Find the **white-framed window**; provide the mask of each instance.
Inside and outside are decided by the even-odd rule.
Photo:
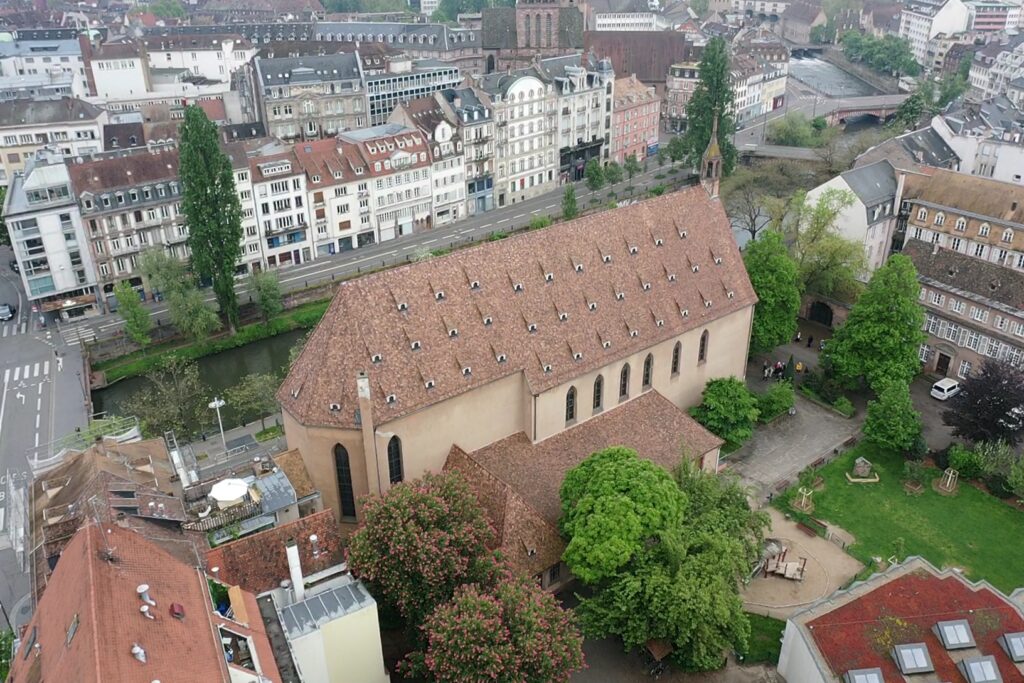
[[[965,307],[965,303],[961,300],[954,298],[950,300],[950,309],[955,313],[959,314],[963,314]]]
[[[927,363],[931,355],[931,347],[926,344],[922,344],[919,348],[919,360],[923,363]]]
[[[970,312],[971,319],[981,322],[987,322],[989,314],[988,310],[974,306],[972,306]]]
[[[998,330],[1003,331],[1007,330],[1009,323],[1008,319],[1001,315],[996,315],[994,321],[994,325]]]
[[[926,221],[927,219],[928,213],[926,209],[922,207],[918,211],[917,218],[921,221]]]
[[[934,224],[938,226],[944,226],[945,216],[941,211],[935,215]]]
[[[955,230],[963,233],[966,229],[967,224],[965,219],[963,217],[959,217],[955,224]]]
[[[1012,243],[1014,235],[1014,231],[1010,228],[1006,228],[1002,234],[1001,241],[1005,243]]]
[[[937,306],[943,306],[945,302],[945,295],[938,292],[932,292],[931,297],[931,303]]]
[[[979,228],[979,233],[978,233],[980,237],[987,237],[990,231],[990,227],[988,223],[983,223]]]
[[[971,350],[978,351],[980,344],[981,337],[979,333],[969,329],[966,341],[965,346]]]
[[[968,377],[970,375],[972,367],[972,363],[966,360],[962,360],[959,366],[957,374],[959,378],[963,379]]]

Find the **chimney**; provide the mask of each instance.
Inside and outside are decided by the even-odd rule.
[[[136,590],[138,595],[141,600],[148,605],[152,606],[156,606],[157,603],[152,599],[149,593],[149,584],[140,584]]]
[[[145,651],[138,643],[134,643],[131,649],[132,655],[140,662],[145,664],[147,660]]]
[[[289,539],[286,543],[286,551],[290,577],[293,589],[295,603],[304,600],[304,582],[302,573],[298,547],[294,539]]]
[[[366,467],[367,489],[370,493],[383,494],[383,489],[380,474],[380,463],[378,458],[375,434],[375,425],[373,420],[371,390],[368,375],[364,372],[358,372],[357,377],[357,392],[364,459],[368,461],[372,459],[374,464],[374,468]],[[376,483],[372,478],[376,476]]]
[[[309,538],[312,548],[312,556],[315,558],[319,557],[321,551],[320,551],[318,543],[318,536],[315,534],[310,534]]]

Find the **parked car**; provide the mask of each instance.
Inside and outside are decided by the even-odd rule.
[[[957,380],[950,378],[944,378],[934,383],[930,391],[931,396],[939,400],[945,401],[961,392],[961,385]]]
[[[20,268],[16,259],[12,259],[9,263],[9,265],[12,271],[16,273],[20,273]]]
[[[17,311],[15,307],[8,304],[2,304],[0,307],[0,320],[5,322],[14,319]]]

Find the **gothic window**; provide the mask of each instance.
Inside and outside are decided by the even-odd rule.
[[[342,518],[349,518],[354,519],[356,515],[355,501],[348,453],[344,446],[337,444],[334,448],[334,455],[341,513]]]
[[[630,368],[628,363],[623,366],[623,367],[620,373],[619,398],[621,401],[629,397],[629,382]]]
[[[702,363],[706,362],[707,356],[707,351],[709,334],[706,329],[701,335],[698,354],[698,363]]]
[[[601,409],[603,404],[603,375],[599,375],[594,379],[593,392],[593,403],[592,407],[595,412]]]
[[[389,480],[391,484],[401,483],[404,477],[403,472],[402,445],[398,436],[392,436],[388,443],[387,452],[389,475]]]
[[[642,380],[642,389],[650,389],[651,387],[653,371],[653,354],[648,354],[644,362]]]
[[[678,375],[680,371],[681,351],[681,343],[677,342],[674,347],[673,350],[671,365],[671,375]]]
[[[565,419],[567,424],[576,420],[576,406],[577,392],[575,387],[570,387],[566,395],[565,404]]]

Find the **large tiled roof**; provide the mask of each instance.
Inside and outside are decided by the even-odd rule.
[[[219,34],[199,34],[166,36],[162,35],[149,35],[143,38],[142,42],[148,50],[154,51],[222,50],[224,42],[232,42],[235,50],[246,49],[252,47],[249,40],[235,33],[226,32]]]
[[[918,240],[908,240],[902,251],[913,261],[919,276],[930,282],[955,290],[971,293],[983,298],[1004,304],[1024,312],[1024,273],[987,261],[943,248],[933,249],[933,244]]]
[[[1005,223],[1024,224],[1024,188],[1016,185],[942,169],[935,169],[930,175],[914,174],[907,175],[902,196],[903,201],[920,201],[934,206],[949,207],[956,210],[990,218]]]
[[[344,560],[343,546],[339,527],[331,510],[325,510],[283,525],[238,539],[210,550],[206,555],[207,572],[211,572],[213,567],[218,567],[217,578],[228,585],[237,585],[248,591],[258,594],[277,587],[283,579],[289,579],[289,568],[285,547],[286,541],[295,540],[299,551],[303,575],[308,576],[339,564]],[[310,535],[317,535],[317,552],[315,557]]]
[[[359,40],[358,35],[364,36],[360,42],[370,43],[376,41],[377,36],[381,36],[384,42],[399,50],[404,48],[413,49],[450,50],[477,48],[480,44],[480,32],[465,29],[449,27],[442,24],[432,24],[389,22],[335,22],[324,21],[315,23],[316,34],[331,35],[338,41],[347,42],[351,33],[353,41]]]
[[[375,417],[380,424],[508,375],[523,372],[534,395],[608,363],[752,305],[756,300],[722,206],[698,186],[517,236],[342,283],[328,311],[278,392],[282,407],[303,423],[355,428],[357,421],[356,374],[365,371],[370,378]]]
[[[305,83],[311,83],[360,79],[358,56],[352,52],[323,55],[317,55],[297,57],[280,57],[271,59],[257,58],[256,65],[261,87]]]
[[[85,101],[70,97],[63,97],[51,99],[22,99],[0,102],[0,127],[27,125],[36,126],[63,123],[83,123],[94,121],[103,114],[103,110]]]
[[[939,571],[920,558],[912,558],[896,568],[834,595],[794,616],[805,638],[814,648],[813,655],[826,666],[837,680],[850,670],[880,668],[885,681],[917,680],[919,676],[904,677],[893,659],[892,648],[901,644],[924,643],[934,667],[934,674],[919,674],[922,681],[963,681],[957,662],[967,657],[993,656],[1004,682],[1024,680],[1021,671],[1011,661],[997,639],[1005,634],[1024,631],[1024,619],[1019,608],[989,585],[971,583],[954,570]],[[939,621],[966,620],[976,646],[952,651],[946,649],[933,629]]]
[[[782,13],[783,20],[787,22],[797,22],[809,24],[816,20],[820,16],[823,11],[821,5],[810,2],[797,1],[790,4]]]
[[[68,169],[76,194],[89,193],[95,194],[125,187],[133,187],[151,182],[178,181],[179,153],[177,149],[159,149],[151,151],[146,151],[69,164]]]
[[[558,532],[558,521],[561,513],[559,491],[566,473],[593,453],[613,445],[625,446],[638,452],[640,456],[670,470],[678,465],[684,453],[696,459],[720,446],[723,440],[709,432],[656,391],[648,391],[629,401],[533,445],[522,431],[469,454],[453,445],[445,467],[460,472],[477,495],[497,533],[499,547],[517,570],[533,574],[555,564],[565,546]]]
[[[663,87],[672,64],[692,60],[699,60],[701,49],[693,44],[684,32],[672,31],[651,32],[647,31],[586,31],[584,38],[584,50],[610,59],[617,75],[635,74],[638,79],[647,84],[657,84]]]
[[[856,168],[841,174],[843,178],[864,205],[869,208],[885,200],[891,200],[895,195],[897,186],[895,169],[886,159],[872,164]]]

